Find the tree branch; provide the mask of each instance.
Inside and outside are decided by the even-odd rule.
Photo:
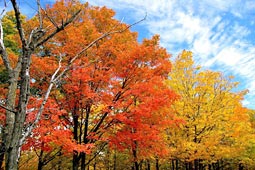
[[[63,30],[64,30],[64,28],[68,26],[72,21],[73,23],[73,21],[76,17],[81,11],[81,9],[79,10],[75,13],[73,13],[75,14],[71,16],[73,17],[71,17],[59,27],[58,26],[56,27],[55,31],[54,31],[49,35],[45,38],[36,44],[35,43],[35,47],[37,47],[44,44],[46,42],[53,37],[59,32]],[[54,25],[56,26],[57,25],[53,24]]]
[[[40,25],[40,29],[44,28],[43,27],[43,22],[42,18],[41,9],[40,0],[37,0],[38,13],[38,17]]]
[[[85,52],[95,44],[99,41],[110,35],[118,33],[122,33],[129,29],[131,27],[145,20],[146,19],[146,15],[144,18],[130,25],[123,29],[119,30],[112,30],[105,33],[93,41],[84,48],[72,58],[68,65],[56,78],[56,80],[60,79],[71,67],[72,63],[82,54]]]
[[[3,40],[3,33],[4,35],[3,31],[2,22],[0,19],[0,54],[4,63],[5,66],[8,71],[8,72],[12,70],[8,56],[8,54],[7,54],[5,46]]]
[[[0,16],[1,17],[4,13],[7,7],[7,5],[6,0],[4,0],[4,8],[1,13]]]
[[[104,148],[107,144],[108,143],[104,143],[100,149],[95,153],[91,159],[89,159],[87,163],[85,163],[86,166],[90,164],[90,162],[94,160],[99,153],[100,155],[100,153]]]
[[[24,140],[25,142],[26,137],[28,137],[31,133],[34,128],[39,121],[41,116],[44,109],[44,107],[47,101],[50,94],[51,90],[52,89],[55,82],[55,77],[60,70],[61,68],[61,64],[62,58],[60,55],[59,65],[57,69],[52,76],[51,79],[50,83],[43,100],[41,105],[39,109],[37,114],[36,115],[35,121],[24,130],[24,134],[22,138],[20,140],[20,144],[23,144]]]
[[[31,133],[34,128],[39,121],[45,105],[47,101],[54,84],[60,79],[61,79],[64,74],[70,69],[74,61],[82,54],[90,48],[99,41],[108,36],[112,34],[119,33],[121,33],[127,30],[131,27],[145,20],[146,19],[146,15],[144,18],[130,25],[123,29],[114,31],[110,31],[104,34],[93,41],[89,44],[77,54],[73,57],[66,68],[59,74],[58,74],[61,68],[61,62],[62,58],[60,58],[59,62],[59,66],[52,76],[51,79],[49,86],[47,90],[44,98],[36,117],[35,121],[29,126],[25,129],[23,137],[20,140],[20,144],[22,144],[25,140]],[[39,46],[39,44],[42,44],[52,37],[58,32],[65,28],[69,23],[71,23],[80,12],[80,10],[77,12],[66,22],[58,29],[58,28],[53,32],[55,33],[53,36],[53,33],[50,35],[45,39],[38,43],[37,46]],[[102,123],[101,121],[103,121],[108,114],[109,113],[105,113],[102,117],[100,121],[97,125],[93,131],[94,132],[96,132]]]
[[[19,8],[17,4],[16,0],[11,0],[15,14],[16,22],[17,27],[21,41],[23,46],[26,47],[27,44],[23,28],[21,23],[20,12]]]
[[[7,108],[7,107],[0,104],[0,107],[8,111],[16,114],[17,112],[11,109]]]
[[[45,15],[56,28],[58,29],[58,26],[54,20],[54,19],[49,16],[45,10],[43,10]]]

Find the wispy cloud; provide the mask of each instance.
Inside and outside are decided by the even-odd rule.
[[[255,70],[255,37],[254,27],[255,15],[255,0],[217,0],[213,1],[209,0],[201,1],[190,0],[186,1],[174,0],[134,0],[130,1],[126,0],[114,0],[110,1],[96,0],[90,1],[94,5],[105,5],[116,10],[120,16],[123,11],[132,11],[132,14],[124,17],[132,17],[134,20],[142,16],[146,11],[148,14],[148,18],[143,24],[143,28],[152,34],[161,34],[161,44],[166,47],[169,51],[175,55],[180,52],[183,48],[193,51],[196,60],[202,65],[208,68],[212,68],[216,70],[222,71],[226,74],[231,74],[245,81],[241,82],[242,89],[248,88],[250,92],[243,103],[251,108],[255,108],[254,100],[255,98],[255,80],[254,76]]]

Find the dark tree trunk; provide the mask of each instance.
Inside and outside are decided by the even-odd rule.
[[[185,164],[185,170],[189,170],[189,165],[187,161]]]
[[[180,168],[178,167],[179,165],[178,166],[179,163],[177,159],[173,160],[175,159],[171,160],[171,164],[172,170],[178,170]]]
[[[38,170],[42,170],[44,165],[43,162],[39,160],[38,165]]]
[[[239,163],[239,170],[243,170],[244,168],[243,164],[241,163]]]
[[[199,170],[199,160],[197,159],[195,160],[194,161],[194,170]]]
[[[86,153],[82,152],[84,153],[81,153],[81,170],[86,170]]]
[[[88,143],[87,137],[88,135],[89,118],[91,109],[91,105],[89,104],[87,104],[86,107],[86,113],[84,129],[83,138],[83,143],[86,144]],[[82,152],[84,153],[81,153],[81,170],[86,170],[86,153]],[[80,133],[82,133],[81,131]]]
[[[208,164],[208,170],[213,170],[211,168],[211,164]]]
[[[98,162],[94,161],[93,169],[96,170],[96,167],[97,163]]]
[[[138,142],[134,141],[134,148],[132,150],[134,162],[134,170],[139,170],[139,165],[137,157],[137,143]]]
[[[147,160],[147,170],[151,170],[151,167],[150,162],[151,161]]]
[[[156,170],[159,170],[159,159],[154,160],[156,161],[155,166]]]
[[[176,161],[176,170],[180,169],[179,168],[179,163],[177,159],[176,159],[175,163]]]
[[[78,141],[78,115],[76,113],[76,108],[74,108],[73,117],[74,128],[73,132],[74,140],[77,141]],[[72,162],[73,166],[73,170],[78,170],[79,166],[79,159],[80,161],[79,157],[79,153],[75,151],[73,151],[73,158]]]
[[[170,165],[171,165],[171,169],[174,170],[175,170],[175,160],[172,159]]]
[[[139,164],[136,160],[134,163],[134,170],[139,170]]]
[[[42,170],[44,165],[43,160],[42,156],[43,158],[43,150],[41,150],[39,155],[38,162],[38,170]]]
[[[73,158],[72,162],[73,166],[73,170],[78,170],[79,168],[79,154],[76,152],[73,153]]]
[[[142,170],[143,168],[143,159],[140,163],[139,169]]]

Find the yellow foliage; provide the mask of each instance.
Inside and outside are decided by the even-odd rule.
[[[179,129],[172,129],[169,134],[172,148],[174,148],[171,157],[173,157],[190,161],[197,159],[207,160],[211,162],[221,159],[236,159],[241,157],[241,153],[245,151],[250,144],[249,142],[253,137],[253,133],[247,112],[248,111],[241,106],[241,101],[245,93],[241,92],[237,93],[232,90],[239,84],[231,81],[234,77],[225,78],[221,73],[208,70],[202,70],[200,66],[195,66],[192,57],[192,53],[188,51],[184,51],[174,60],[172,70],[169,74],[169,79],[166,83],[175,91],[180,95],[181,99],[175,102],[173,106],[173,110],[180,119],[184,119],[186,123],[180,126]]]

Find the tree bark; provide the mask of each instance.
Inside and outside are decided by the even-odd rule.
[[[194,168],[195,170],[199,170],[199,161],[200,160],[196,159],[194,161]]]
[[[76,109],[75,107],[73,115],[74,129],[73,136],[74,134],[74,140],[78,141],[78,115],[76,115]],[[73,166],[73,170],[78,170],[79,166],[79,153],[77,151],[73,151],[73,158],[72,162]]]
[[[150,162],[151,161],[147,160],[147,170],[151,170],[151,167]]]
[[[73,153],[73,158],[72,162],[73,166],[73,170],[78,170],[79,166],[79,154],[76,152]]]
[[[81,170],[86,170],[86,153],[82,152],[81,155]]]
[[[9,123],[13,124],[7,126],[8,130],[8,132],[11,132],[9,137],[8,135],[6,139],[7,141],[6,164],[6,169],[14,170],[18,168],[18,164],[21,150],[21,145],[20,140],[22,137],[22,133],[25,121],[27,108],[30,92],[30,78],[29,73],[31,56],[32,50],[26,47],[23,47],[22,61],[21,66],[20,78],[21,78],[20,90],[17,113],[15,115],[14,124],[11,119]],[[16,89],[12,89],[12,90],[16,92]],[[12,100],[16,101],[15,100],[14,97]]]
[[[134,161],[134,170],[139,170],[139,164],[137,158],[137,143],[135,140],[134,144],[135,146],[132,150]]]
[[[155,166],[156,170],[159,170],[159,159],[158,158],[154,161],[156,161]]]
[[[42,170],[43,166],[44,166],[43,159],[43,150],[41,150],[39,155],[38,162],[38,170]]]

